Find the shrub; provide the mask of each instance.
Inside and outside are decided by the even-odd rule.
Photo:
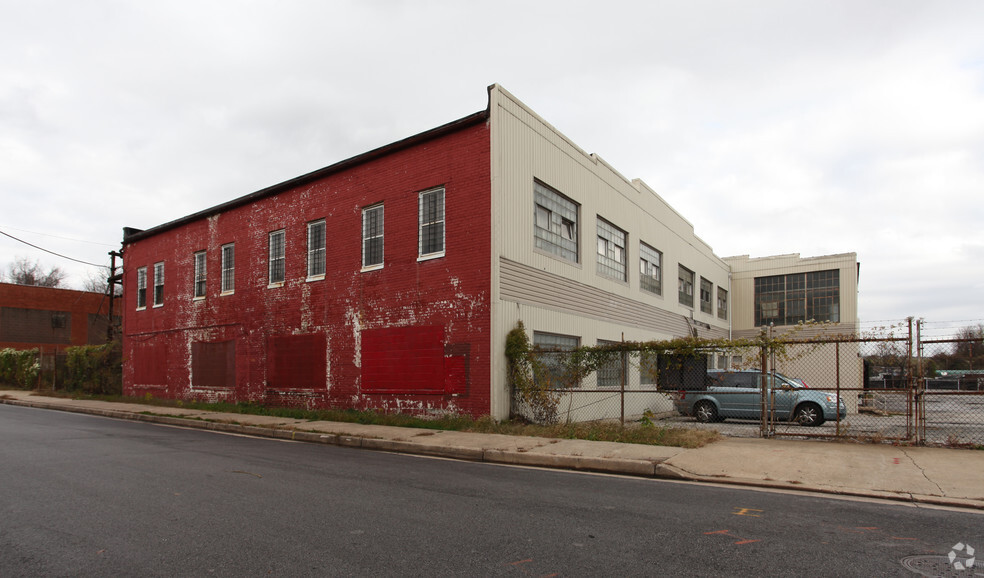
[[[30,388],[36,385],[40,369],[37,349],[21,350],[7,349],[0,350],[0,384],[23,388]]]
[[[118,342],[97,346],[84,346],[70,347],[66,349],[67,359],[67,372],[65,387],[70,390],[79,390],[88,394],[122,394],[122,365],[121,348]]]

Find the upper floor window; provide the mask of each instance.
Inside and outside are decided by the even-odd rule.
[[[695,273],[679,264],[678,281],[678,295],[679,303],[690,307],[694,307],[694,285]]]
[[[597,271],[600,275],[626,281],[626,232],[599,217],[597,224]]]
[[[728,291],[718,286],[717,293],[717,314],[720,319],[727,320],[728,318]]]
[[[640,243],[640,289],[650,292],[661,296],[661,269],[662,253],[643,243]]]
[[[163,306],[164,296],[164,262],[159,262],[154,265],[154,307]]]
[[[146,307],[147,299],[147,267],[142,267],[137,269],[137,309],[143,309]]]
[[[534,181],[534,237],[535,247],[572,262],[578,262],[578,244],[577,240],[578,208],[577,204],[542,184]]]
[[[307,239],[307,278],[322,277],[325,275],[326,267],[326,224],[325,220],[320,220],[308,224]]]
[[[377,205],[363,210],[362,239],[363,251],[362,270],[379,268],[383,266],[384,236],[384,205]]]
[[[418,232],[419,244],[419,257],[423,258],[432,257],[438,257],[444,255],[445,249],[445,190],[444,187],[419,193],[419,228]]]
[[[204,298],[206,294],[206,253],[203,251],[194,254],[194,298]]]
[[[271,285],[283,283],[285,279],[285,230],[280,230],[269,233],[268,244],[268,283]]]
[[[235,288],[235,245],[231,243],[221,246],[221,293],[225,294],[234,292]]]
[[[792,325],[810,320],[839,323],[839,269],[763,277],[755,277],[754,282],[754,304],[755,326],[772,325]]]
[[[700,282],[700,308],[703,313],[711,314],[713,311],[712,299],[713,285],[710,281],[701,277]]]

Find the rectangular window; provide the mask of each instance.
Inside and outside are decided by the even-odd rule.
[[[308,246],[307,261],[307,278],[324,277],[326,269],[326,223],[324,220],[308,223],[307,248]]]
[[[694,307],[694,282],[695,276],[694,272],[680,265],[678,267],[678,295],[679,303],[690,307]]]
[[[562,259],[577,263],[578,259],[577,225],[578,221],[578,205],[555,191],[538,182],[534,182],[534,243],[536,248],[554,255]]]
[[[445,188],[440,188],[419,193],[419,257],[423,258],[443,256],[445,252]]]
[[[194,254],[194,298],[204,298],[206,294],[206,252],[198,252]]]
[[[728,291],[718,286],[717,293],[717,316],[723,320],[728,320]]]
[[[710,314],[713,312],[712,307],[712,300],[713,286],[711,282],[701,277],[700,282],[700,308],[702,312]]]
[[[363,270],[376,269],[383,267],[384,236],[384,205],[377,205],[363,210],[362,236],[363,254],[362,264]]]
[[[661,263],[662,253],[643,243],[640,243],[640,289],[657,295],[661,295]]]
[[[221,247],[221,294],[233,293],[235,289],[235,249],[234,244],[228,244]]]
[[[137,269],[137,309],[143,309],[146,307],[147,297],[147,267],[142,267]]]
[[[597,369],[597,386],[600,388],[621,388],[625,380],[626,356],[624,352],[618,352],[617,354],[613,353],[612,358],[608,360]],[[596,345],[600,346],[613,345],[619,343],[614,341],[598,340]]]
[[[599,217],[597,224],[597,246],[598,250],[597,263],[597,273],[603,276],[626,281],[626,240],[627,234],[622,230]]]
[[[772,325],[793,325],[808,321],[839,323],[839,269],[763,277],[757,277],[754,281],[754,304],[755,326]]]
[[[268,273],[268,281],[270,285],[280,284],[285,281],[285,230],[279,230],[269,234]]]
[[[154,264],[154,306],[158,307],[163,305],[164,297],[164,262]]]
[[[533,345],[540,354],[540,359],[543,370],[539,376],[547,381],[547,387],[553,389],[564,389],[580,387],[580,383],[572,383],[564,364],[567,353],[580,345],[580,337],[539,332],[534,332]]]

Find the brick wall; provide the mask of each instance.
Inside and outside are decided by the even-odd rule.
[[[258,401],[314,407],[336,406],[420,412],[450,410],[479,415],[488,413],[490,393],[489,328],[491,225],[489,133],[486,123],[474,124],[361,163],[352,163],[317,180],[170,228],[124,246],[124,389],[128,394]],[[377,329],[439,327],[441,359],[431,355],[431,363],[444,363],[433,387],[394,382],[387,388],[364,387],[365,362],[390,364],[368,370],[394,377],[402,372],[399,358],[364,359],[362,335]],[[445,187],[446,256],[418,262],[418,193],[439,186]],[[193,387],[193,343],[236,342],[233,387]],[[380,203],[384,206],[384,260],[382,269],[362,272],[362,208]],[[322,279],[306,280],[307,223],[324,218],[327,227],[326,274]],[[286,234],[285,283],[271,287],[268,281],[268,235],[282,228]],[[235,242],[235,291],[220,295],[221,246]],[[312,352],[306,344],[295,354],[305,366],[289,372],[283,364],[291,362],[290,336],[315,335],[324,349]],[[207,274],[205,299],[194,299],[194,252],[206,251]],[[164,305],[153,306],[154,263],[164,262]],[[147,307],[136,309],[137,268],[147,269]],[[323,382],[310,383],[323,366]],[[277,343],[275,357],[271,358],[271,340]]]
[[[38,287],[0,283],[0,348],[30,349],[40,347],[46,352],[62,350],[70,346],[105,343],[109,308],[108,299],[102,294],[64,289]]]

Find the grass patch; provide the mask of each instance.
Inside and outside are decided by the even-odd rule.
[[[723,437],[716,431],[656,426],[649,420],[624,425],[616,422],[594,422],[548,425],[539,425],[509,420],[497,421],[488,416],[477,419],[457,414],[428,417],[350,409],[309,409],[268,406],[250,403],[205,402],[190,400],[177,400],[148,397],[129,397],[117,395],[84,395],[47,392],[43,395],[167,407],[175,407],[221,413],[268,416],[307,421],[326,421],[427,429],[566,439],[572,439],[693,448],[702,447]]]

